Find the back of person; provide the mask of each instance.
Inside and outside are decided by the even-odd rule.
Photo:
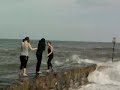
[[[28,48],[30,48],[32,50],[36,50],[38,48],[32,48],[30,42],[29,41],[29,37],[25,37],[23,40],[22,44],[21,42],[21,47],[20,60],[21,64],[20,65],[20,74],[18,75],[22,76],[20,75],[27,76],[28,76],[26,72],[26,70],[28,59]]]
[[[40,70],[40,68],[42,60],[42,54],[45,49],[46,45],[45,43],[45,39],[43,38],[39,41],[38,46],[38,48],[36,54],[37,59],[36,70],[36,74],[38,74],[42,73]]]
[[[40,53],[44,51],[46,46],[44,37],[43,39],[40,40],[38,46],[37,53]]]
[[[27,43],[23,42],[22,41],[21,48],[21,55],[24,56],[28,56],[28,47]]]

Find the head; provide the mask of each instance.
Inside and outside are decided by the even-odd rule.
[[[43,38],[39,41],[44,42],[45,42],[45,39]]]
[[[39,39],[39,43],[45,43],[45,39],[43,37],[40,41]]]
[[[46,47],[46,43],[44,42],[46,42],[44,38],[40,39],[42,40],[39,40],[38,46],[38,50],[43,50],[44,51]]]
[[[48,46],[51,46],[51,42],[49,40],[47,43]]]
[[[27,41],[29,44],[29,37],[25,37],[23,40],[23,41]]]

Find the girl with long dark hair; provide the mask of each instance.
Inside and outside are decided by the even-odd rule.
[[[38,46],[38,48],[36,54],[37,59],[36,70],[36,74],[38,74],[42,73],[40,70],[41,63],[42,61],[42,57],[43,51],[45,51],[46,44],[45,43],[45,39],[43,38],[39,41]]]

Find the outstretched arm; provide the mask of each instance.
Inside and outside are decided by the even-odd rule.
[[[32,48],[31,44],[29,42],[28,44],[29,48],[32,50],[37,50],[37,48]]]

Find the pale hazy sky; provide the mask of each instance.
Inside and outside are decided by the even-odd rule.
[[[14,39],[23,38],[26,36],[30,36],[31,39],[39,39],[43,37],[47,39],[55,40],[59,40],[86,41],[111,41],[112,37],[116,36],[120,42],[120,0],[0,0],[0,38],[9,38]]]

